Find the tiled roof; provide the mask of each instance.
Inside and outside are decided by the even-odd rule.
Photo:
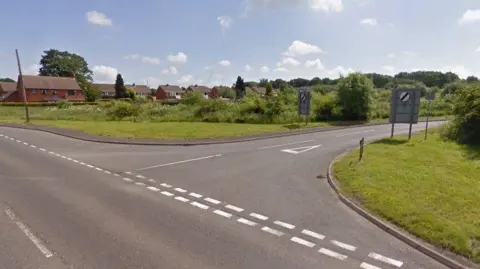
[[[79,90],[81,89],[78,84],[74,78],[64,77],[54,77],[44,76],[22,75],[22,79],[25,89],[35,89],[58,90]]]

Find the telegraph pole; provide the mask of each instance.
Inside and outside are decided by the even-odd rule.
[[[19,56],[18,49],[15,50],[16,54],[17,62],[19,73],[19,81],[16,83],[20,83],[22,92],[25,109],[26,115],[26,122],[29,122],[30,120],[28,105],[25,89],[23,81],[23,79],[20,61]],[[17,89],[18,91],[18,86]]]

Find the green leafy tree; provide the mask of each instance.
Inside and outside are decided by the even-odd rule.
[[[222,98],[235,99],[236,95],[236,94],[234,90],[230,88],[224,88],[220,91],[220,95]]]
[[[338,87],[338,101],[341,108],[343,118],[346,120],[366,120],[368,117],[371,99],[373,88],[373,84],[371,80],[366,76],[362,74],[358,73],[353,73],[344,78],[339,82]]]
[[[154,95],[156,94],[157,90],[158,89],[152,88],[150,88],[151,94]]]
[[[85,97],[86,101],[91,102],[93,102],[101,98],[102,94],[101,90],[97,87],[96,87],[89,83],[88,83],[84,85],[83,84],[82,90]]]
[[[126,98],[130,98],[132,100],[136,100],[136,93],[133,89],[129,88],[126,88]]]
[[[273,87],[271,83],[269,82],[268,84],[267,82],[265,95],[267,96],[271,96],[273,92]]]
[[[258,84],[259,87],[266,87],[266,86],[268,83],[269,82],[268,79],[264,78],[261,78]]]
[[[123,98],[128,98],[127,95],[126,89],[122,75],[119,73],[118,73],[116,78],[115,85],[115,97],[116,99]]]
[[[0,82],[15,82],[13,79],[7,78],[0,78]]]
[[[61,51],[54,49],[45,50],[43,55],[41,56],[39,73],[40,76],[72,77],[88,81],[92,81],[92,71],[89,69],[87,61],[81,56],[67,51]]]
[[[451,95],[455,95],[458,92],[466,87],[466,84],[460,80],[457,80],[457,81],[450,83],[446,84],[441,94],[443,96]]]
[[[243,98],[245,96],[246,92],[246,86],[242,77],[238,76],[235,85],[234,89],[235,87],[236,97],[239,98]]]
[[[470,76],[466,78],[466,82],[468,83],[472,83],[479,82],[479,79],[475,76]]]

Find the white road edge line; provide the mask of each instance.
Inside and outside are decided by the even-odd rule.
[[[29,228],[25,226],[23,222],[17,219],[15,215],[10,209],[6,209],[5,212],[12,221],[14,221],[19,228],[32,242],[44,255],[47,259],[53,256],[52,252],[50,252],[30,230]]]
[[[185,203],[190,201],[190,200],[186,198],[181,196],[178,196],[173,199],[178,200]]]
[[[363,262],[360,266],[361,268],[366,269],[381,269],[380,267],[374,266],[370,264]]]
[[[239,218],[237,221],[241,223],[249,226],[253,226],[257,225],[257,223],[243,218]]]
[[[341,260],[344,260],[348,258],[347,256],[337,253],[328,249],[322,248],[318,251],[318,252],[331,257],[334,258]]]
[[[266,226],[261,229],[261,230],[274,235],[278,236],[282,236],[284,233],[274,229],[270,228]]]
[[[356,247],[351,245],[340,242],[335,240],[331,240],[331,243],[341,248],[351,251],[355,251],[356,249]]]
[[[205,198],[204,200],[213,204],[217,205],[221,203],[222,202],[209,197]]]
[[[174,196],[174,194],[166,191],[162,191],[161,194],[162,194],[169,197]]]
[[[216,154],[218,155],[214,155],[198,158],[181,161],[169,163],[158,165],[147,167],[136,170],[137,171],[141,171],[150,169],[155,168],[168,166],[172,165],[185,163],[195,161],[207,159],[209,159],[222,156],[222,154]]]
[[[235,206],[228,204],[230,205],[226,205],[225,207],[232,210],[239,212],[241,212],[245,210],[243,209]]]
[[[261,220],[267,220],[268,218],[269,217],[259,214],[255,213],[251,213],[250,216]]]
[[[296,237],[292,237],[291,240],[292,241],[294,242],[308,247],[311,248],[315,246],[315,243],[310,242],[306,240]]]
[[[294,229],[295,227],[295,225],[294,225],[280,221],[274,221],[273,223],[277,225],[281,226],[288,229]]]
[[[189,195],[194,197],[197,198],[201,198],[202,196],[202,195],[195,193],[191,192],[193,193],[190,193]]]
[[[403,262],[392,259],[376,253],[372,252],[367,256],[374,259],[388,264],[393,265],[397,267],[401,267],[403,264]]]
[[[273,148],[287,146],[292,145],[306,143],[313,142],[316,140],[308,140],[304,141],[294,142],[290,143],[282,144],[271,146],[264,147],[258,148],[256,149],[259,150],[268,149]]]
[[[232,216],[232,214],[219,210],[212,211],[216,214],[227,218],[231,218]]]
[[[301,233],[318,239],[322,240],[326,237],[324,235],[308,230],[304,229]]]
[[[210,207],[208,206],[197,202],[193,202],[190,204],[201,209],[206,210]]]

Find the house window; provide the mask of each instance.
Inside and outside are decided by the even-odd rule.
[[[52,90],[52,95],[57,95],[57,91],[56,90]]]
[[[68,90],[67,93],[67,95],[71,96],[75,96],[76,94],[77,93],[73,90]]]
[[[31,92],[32,95],[35,95],[37,92],[37,90],[33,89]]]
[[[48,92],[48,90],[45,90],[45,89],[41,91],[42,93],[42,95],[46,95]]]
[[[180,94],[177,92],[176,91],[175,96],[178,96]]]

